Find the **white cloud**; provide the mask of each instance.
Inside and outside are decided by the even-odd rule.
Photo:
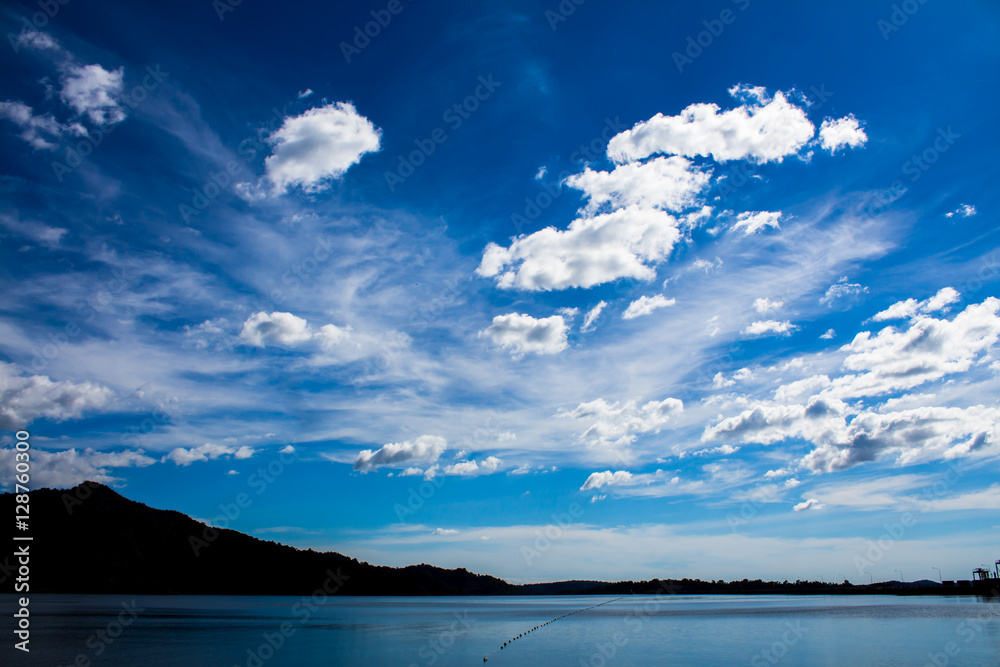
[[[513,313],[494,317],[492,324],[479,333],[479,337],[487,337],[496,345],[508,350],[518,359],[526,353],[543,354],[554,354],[568,348],[567,337],[568,328],[563,317],[558,315],[537,319],[525,314]]]
[[[716,257],[715,262],[704,259],[698,259],[693,262],[692,267],[693,269],[702,270],[707,274],[713,269],[723,266],[723,261],[720,257]]]
[[[495,279],[500,288],[534,291],[559,290],[575,287],[590,287],[625,277],[648,281],[655,277],[654,265],[668,258],[680,237],[678,218],[659,210],[632,206],[612,212],[574,220],[564,232],[549,227],[527,236],[516,237],[507,249],[491,242],[486,248],[477,275]]]
[[[724,388],[735,385],[735,380],[725,378],[725,373],[719,372],[713,377],[712,387],[719,389]]]
[[[262,348],[269,345],[296,348],[307,344],[313,349],[309,362],[313,366],[326,366],[346,363],[369,355],[388,346],[397,349],[405,349],[410,343],[410,337],[394,330],[377,335],[357,333],[349,326],[324,325],[315,332],[305,319],[286,312],[258,312],[250,316],[244,323],[239,336],[246,344]],[[207,331],[196,328],[200,334]]]
[[[308,88],[303,91],[298,91],[298,99],[304,99],[314,94],[314,91]]]
[[[967,408],[924,407],[881,414],[869,410],[858,415],[843,427],[832,431],[820,441],[816,448],[802,459],[802,467],[817,472],[829,472],[842,470],[889,455],[895,455],[899,465],[964,456],[998,442],[997,421],[1000,416],[1000,410],[978,406]]]
[[[745,212],[738,215],[737,220],[732,229],[735,231],[743,229],[744,235],[750,235],[761,231],[767,228],[779,229],[782,212],[762,211],[757,212]]]
[[[41,375],[21,376],[15,365],[0,361],[0,429],[9,430],[23,429],[36,419],[42,417],[56,421],[78,418],[86,411],[103,409],[113,400],[113,393],[110,389],[91,382],[75,383],[67,381],[52,381],[49,377]]]
[[[767,444],[797,437],[813,444],[814,449],[799,461],[800,467],[820,473],[841,470],[886,456],[895,456],[898,466],[925,461],[961,457],[995,451],[1000,439],[997,425],[1000,409],[976,404],[966,408],[920,405],[905,396],[867,407],[860,400],[902,392],[991,362],[991,350],[1000,338],[1000,300],[990,297],[980,304],[971,304],[949,321],[926,314],[914,313],[905,329],[887,327],[876,334],[864,331],[838,350],[844,355],[842,366],[845,372],[839,376],[816,375],[790,382],[774,391],[774,401],[754,401],[736,417],[723,418],[715,425],[706,428],[702,440],[722,438]],[[943,290],[923,303],[929,308],[940,308],[957,298],[956,292]]]
[[[580,441],[589,447],[606,453],[610,452],[626,455],[625,448],[634,443],[639,435],[658,431],[675,416],[683,411],[683,404],[679,399],[668,398],[661,401],[650,401],[640,407],[635,399],[620,403],[609,403],[603,399],[599,399],[578,405],[574,410],[561,412],[556,416],[590,422],[590,426],[580,435]]]
[[[294,346],[312,339],[313,334],[306,320],[286,312],[276,312],[272,313],[258,312],[246,320],[239,336],[249,344],[258,347],[265,347],[267,343],[287,346]]]
[[[897,319],[909,319],[921,314],[929,314],[944,310],[961,299],[960,292],[950,287],[945,287],[929,299],[920,302],[911,298],[893,304],[888,308],[876,314],[871,320],[878,322]]]
[[[27,47],[42,50],[61,50],[61,47],[57,41],[46,33],[34,30],[24,30],[18,36],[16,42],[18,47]]]
[[[977,210],[975,206],[965,204],[961,204],[956,210],[945,214],[945,218],[951,218],[956,215],[967,218],[977,214]]]
[[[308,193],[325,189],[332,180],[340,178],[351,166],[358,163],[363,155],[380,150],[381,131],[366,118],[358,113],[352,104],[343,101],[311,109],[299,116],[285,118],[281,127],[268,138],[273,147],[272,155],[265,159],[266,174],[279,194],[299,185]]]
[[[708,184],[711,175],[700,170],[686,158],[675,156],[657,158],[647,162],[622,165],[609,172],[586,169],[583,173],[568,177],[565,184],[584,192],[589,201],[585,211],[592,214],[608,204],[613,210],[637,205],[643,208],[655,208],[669,211],[678,212],[693,206],[697,203],[697,196]]]
[[[915,316],[918,310],[918,300],[911,298],[893,304],[888,308],[878,313],[872,317],[873,321],[879,322],[898,319],[906,319]]]
[[[234,458],[240,460],[250,458],[257,452],[255,450],[247,446],[240,446],[233,454]]]
[[[494,456],[490,456],[480,462],[480,468],[489,472],[494,472],[500,469],[503,464],[502,460]]]
[[[836,335],[836,331],[832,328],[830,328],[820,336],[820,339],[828,340],[832,340]]]
[[[74,448],[60,451],[50,451],[32,447],[31,476],[33,487],[69,488],[85,481],[93,481],[105,484],[117,484],[124,480],[112,475],[113,468],[145,467],[156,463],[156,459],[149,457],[141,450],[126,450],[114,452],[100,452],[89,448],[81,451]],[[11,488],[15,482],[14,450],[0,450],[0,455],[5,463],[0,468],[0,486]]]
[[[60,137],[65,134],[80,136],[86,135],[86,130],[78,123],[64,125],[55,120],[51,115],[35,115],[31,107],[19,101],[5,101],[0,103],[0,118],[5,118],[18,126],[21,130],[21,138],[36,149],[53,150],[58,146],[49,140]]]
[[[627,471],[617,471],[612,473],[610,470],[602,472],[595,472],[590,475],[580,489],[582,491],[587,491],[601,488],[607,486],[612,486],[620,484],[626,484],[632,480],[633,475]]]
[[[471,477],[480,475],[491,474],[499,470],[503,464],[502,460],[494,456],[490,456],[480,461],[471,460],[461,461],[444,467],[441,472],[445,475],[449,475]]]
[[[942,311],[946,309],[953,304],[958,302],[961,296],[959,292],[953,288],[949,287],[945,287],[940,290],[932,297],[920,304],[920,312],[926,314]]]
[[[94,125],[111,125],[125,120],[126,114],[119,101],[123,88],[123,67],[110,71],[97,64],[83,66],[72,64],[66,68],[62,81],[61,100],[81,115],[86,115]]]
[[[332,324],[328,324],[321,327],[319,332],[313,336],[324,349],[330,349],[343,344],[350,340],[352,336],[352,330],[350,326],[340,327]]]
[[[727,379],[724,373],[718,372],[713,378],[712,387],[717,389],[733,386],[737,383],[754,377],[753,371],[748,368],[742,368],[733,373],[732,379]]]
[[[845,147],[856,148],[864,145],[868,138],[865,132],[860,126],[859,122],[852,114],[839,119],[825,119],[821,125],[819,132],[820,143],[823,149],[835,154],[838,149]]]
[[[746,100],[746,104],[720,113],[720,108],[714,104],[694,104],[687,107],[677,117],[659,114],[612,138],[608,146],[608,156],[617,163],[632,162],[659,153],[670,155],[709,156],[720,162],[737,159],[749,159],[759,162],[782,161],[784,157],[798,152],[814,136],[814,127],[802,109],[788,102],[783,93],[777,92],[772,100],[767,98],[763,89],[738,86],[729,91],[732,96]]]
[[[453,464],[447,466],[443,469],[443,473],[448,475],[463,476],[472,476],[478,473],[479,469],[477,462],[473,460],[463,461]]]
[[[766,314],[770,312],[775,311],[781,308],[785,305],[783,301],[779,300],[772,301],[768,298],[756,298],[753,304],[754,309],[761,314]]]
[[[446,439],[437,436],[423,435],[414,440],[387,444],[376,450],[365,449],[358,453],[353,466],[355,471],[369,472],[385,466],[392,467],[410,467],[412,463],[431,464],[436,462],[444,452],[447,446]]]
[[[846,276],[840,278],[838,282],[830,286],[824,295],[819,301],[832,306],[834,301],[844,298],[853,298],[869,292],[868,287],[855,283],[848,283]]]
[[[437,536],[450,536],[459,534],[459,531],[454,529],[448,529],[436,528],[432,533],[432,535]]]
[[[848,353],[844,363],[845,368],[861,373],[840,378],[833,385],[839,397],[851,397],[876,395],[890,391],[908,389],[952,373],[965,372],[980,359],[981,355],[994,345],[1000,335],[1000,300],[990,296],[983,303],[970,305],[950,321],[923,315],[911,320],[906,331],[887,327],[875,335],[865,331],[858,334],[843,350]]]
[[[588,311],[585,316],[580,331],[585,333],[593,330],[596,322],[603,310],[608,304],[602,300]]]
[[[813,498],[809,498],[809,499],[797,504],[793,507],[793,511],[797,512],[807,510],[817,510],[821,509],[825,506]]]
[[[798,328],[789,321],[765,320],[767,321],[755,321],[743,330],[743,333],[756,336],[772,334],[783,335],[789,335]]]
[[[494,280],[499,288],[532,291],[562,290],[574,287],[587,288],[625,278],[648,281],[656,278],[656,265],[668,260],[681,237],[709,217],[713,208],[703,205],[698,210],[699,196],[711,181],[711,172],[694,164],[687,157],[709,155],[720,161],[746,158],[764,162],[779,161],[808,144],[815,131],[802,109],[790,103],[780,91],[771,100],[764,89],[736,86],[729,93],[746,104],[720,114],[718,106],[707,104],[689,106],[679,117],[665,117],[661,114],[611,138],[607,153],[620,165],[610,172],[588,169],[565,179],[565,184],[583,191],[587,203],[565,230],[550,227],[511,239],[509,247],[490,242],[485,249],[476,274]],[[740,214],[734,227],[750,234],[779,226],[782,212],[756,211]],[[667,154],[643,162],[657,153]]]
[[[187,466],[194,462],[202,462],[227,457],[232,457],[236,459],[244,459],[252,457],[255,451],[249,447],[243,446],[238,448],[212,443],[206,443],[198,447],[190,448],[176,447],[163,457],[163,461],[169,460],[180,466]]]
[[[643,296],[631,303],[622,315],[622,319],[629,320],[642,316],[649,315],[658,309],[675,305],[676,301],[674,298],[668,299],[661,295],[655,295],[651,297]]]

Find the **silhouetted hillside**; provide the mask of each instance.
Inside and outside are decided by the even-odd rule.
[[[324,553],[297,549],[230,530],[206,531],[206,526],[179,512],[154,509],[127,499],[102,484],[87,482],[69,491],[46,489],[31,492],[31,592],[85,593],[310,594],[326,586],[328,594],[357,595],[484,595],[516,592],[516,587],[494,577],[473,574],[464,569],[447,570],[423,564],[402,568],[376,567],[333,552]],[[0,510],[13,517],[14,495],[0,495]],[[13,592],[13,576],[3,576],[3,592]]]

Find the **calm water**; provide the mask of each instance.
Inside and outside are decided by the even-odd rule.
[[[254,667],[355,665],[404,667],[481,665],[485,655],[491,665],[589,666],[618,665],[917,665],[1000,665],[1000,601],[971,598],[795,596],[701,596],[563,597],[337,598],[317,606],[300,597],[115,596],[35,596],[31,596],[32,629],[29,657],[13,649],[9,633],[0,652],[0,665],[100,665],[130,667]],[[500,650],[502,642],[562,615],[611,600],[608,604],[567,616],[533,631]],[[13,610],[13,596],[3,596],[4,609]]]

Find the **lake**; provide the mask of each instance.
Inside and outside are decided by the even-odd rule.
[[[505,597],[343,597],[314,600],[308,597],[36,595],[31,596],[31,654],[15,651],[9,631],[1,654],[3,665],[162,667],[256,667],[353,665],[415,667],[473,665],[524,665],[590,667],[609,665],[829,665],[936,665],[1000,665],[1000,601],[995,599],[894,596],[631,596],[619,599],[602,596]],[[5,609],[15,610],[14,596],[5,595]]]

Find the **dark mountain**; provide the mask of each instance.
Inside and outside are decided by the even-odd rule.
[[[470,573],[464,569],[448,570],[424,564],[400,568],[374,566],[337,553],[303,550],[255,538],[233,530],[213,529],[179,512],[155,509],[123,497],[103,484],[87,482],[69,490],[42,489],[30,492],[30,531],[30,577],[31,592],[87,593],[238,594],[271,594],[304,595],[316,593],[351,595],[480,595],[516,593],[517,588],[498,578]],[[2,592],[14,592],[13,559],[0,563]],[[0,511],[14,517],[14,494],[0,495]]]

